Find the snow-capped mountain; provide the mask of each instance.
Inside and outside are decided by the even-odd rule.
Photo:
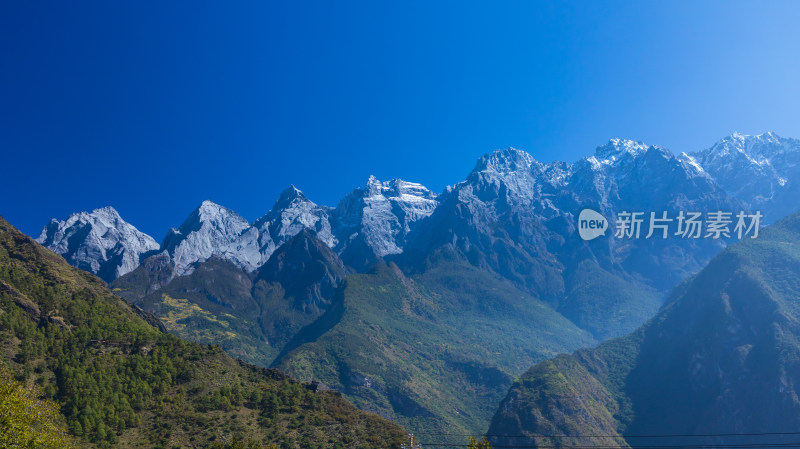
[[[403,250],[407,237],[419,221],[431,215],[438,204],[436,194],[420,184],[397,179],[383,182],[371,175],[364,188],[356,189],[345,197],[332,213],[331,220],[338,243],[335,248],[345,262],[358,268],[362,268],[387,255],[400,254]]]
[[[105,207],[89,212],[82,212],[73,214],[63,221],[53,219],[43,229],[36,241],[61,255],[72,265],[97,275],[108,282],[133,270],[139,265],[141,255],[160,248],[153,238],[139,231],[135,227],[123,220],[113,207]]]
[[[732,195],[746,203],[754,210],[764,211],[767,222],[774,221],[800,208],[800,202],[797,198],[800,193],[800,140],[781,137],[771,132],[758,135],[747,135],[736,133],[724,138],[708,149],[685,155],[688,159],[700,166]]]
[[[630,140],[614,139],[596,149],[594,153],[573,163],[562,162],[542,163],[524,151],[513,149],[495,151],[480,158],[466,179],[437,195],[419,184],[398,180],[383,182],[371,176],[364,187],[353,190],[334,208],[315,204],[293,186],[282,192],[269,213],[252,223],[230,210],[207,200],[178,229],[171,229],[161,246],[158,259],[145,265],[148,292],[161,287],[175,276],[188,275],[196,264],[214,256],[231,262],[246,272],[255,272],[285,243],[305,229],[334,252],[348,269],[360,271],[380,260],[395,260],[409,270],[423,269],[442,251],[494,272],[553,305],[566,316],[603,339],[608,329],[591,329],[593,322],[613,325],[615,319],[623,319],[614,335],[636,326],[660,304],[662,294],[686,276],[698,270],[726,244],[721,240],[676,238],[627,240],[613,238],[613,228],[608,237],[586,243],[576,236],[576,216],[584,207],[597,210],[613,223],[621,211],[666,213],[674,218],[679,211],[721,211],[761,210],[774,219],[799,208],[800,142],[768,133],[757,136],[732,135],[701,152],[677,155],[664,148]],[[72,262],[95,272],[111,256],[86,250]],[[130,271],[139,261],[129,256],[121,272]],[[632,308],[641,312],[639,319],[619,311]],[[68,240],[63,236],[49,238],[53,247]],[[599,299],[593,288],[616,293]],[[114,271],[105,278],[114,279],[117,275]],[[601,302],[604,310],[595,310]]]
[[[213,256],[228,260],[247,271],[255,271],[267,258],[260,252],[259,233],[249,222],[234,211],[207,200],[191,213],[180,227],[170,229],[160,248],[169,252],[175,267],[175,275],[182,275],[190,272],[195,262],[204,261]]]
[[[668,212],[680,210],[717,206],[726,211],[739,205],[730,203],[730,195],[719,185],[704,170],[685,155],[677,156],[663,147],[646,145],[640,142],[615,139],[597,149],[595,155],[583,158],[571,166],[569,178],[563,187],[572,192],[579,202],[594,202],[608,213],[624,210],[636,210],[651,211],[654,205],[663,205]]]
[[[268,214],[254,222],[253,226],[260,231],[260,245],[261,251],[267,258],[279,247],[285,242],[305,229],[313,230],[317,238],[330,247],[334,247],[337,241],[332,233],[329,218],[330,208],[318,205],[311,201],[298,189],[294,186],[290,186],[281,193],[278,199]]]
[[[205,201],[193,211],[180,227],[170,229],[159,248],[159,263],[152,263],[147,266],[158,268],[161,280],[165,266],[164,253],[168,254],[171,277],[190,274],[196,263],[205,261],[214,256],[231,262],[247,272],[253,272],[265,263],[278,248],[303,230],[313,231],[314,237],[344,257],[356,268],[362,268],[384,256],[401,253],[407,235],[418,221],[430,215],[436,206],[436,195],[422,185],[399,180],[394,180],[382,183],[371,176],[365,188],[355,190],[342,201],[337,209],[315,204],[293,185],[284,190],[268,213],[251,224],[236,212],[210,201]]]
[[[687,275],[697,270],[724,246],[724,242],[709,239],[691,240],[677,238],[627,240],[613,238],[613,227],[606,238],[584,243],[577,235],[575,218],[583,208],[594,208],[612,222],[621,211],[667,213],[674,218],[679,210],[714,211],[742,210],[742,204],[730,196],[703,170],[663,148],[625,140],[613,140],[595,150],[595,154],[571,164],[561,162],[541,163],[525,152],[516,149],[498,150],[481,158],[467,178],[440,196],[440,207],[411,236],[401,261],[408,270],[426,269],[441,251],[480,267],[486,267],[540,298],[548,301],[568,318],[603,339],[637,327],[658,308],[665,292]],[[619,313],[620,309],[642,313]]]
[[[209,201],[203,202],[179,228],[170,230],[160,249],[169,251],[175,266],[175,275],[181,275],[189,273],[193,264],[215,256],[232,262],[246,271],[252,272],[265,263],[280,246],[305,229],[313,231],[316,238],[352,261],[354,266],[361,267],[385,255],[401,253],[407,235],[417,221],[430,215],[436,206],[435,194],[420,184],[397,180],[382,183],[371,176],[366,187],[350,192],[335,210],[315,204],[293,185],[283,191],[269,213],[252,224],[233,211]]]

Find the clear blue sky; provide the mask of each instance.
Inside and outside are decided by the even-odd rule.
[[[589,2],[480,2],[440,1],[382,3],[374,2],[3,2],[0,6],[0,215],[34,236],[51,217],[64,218],[71,212],[111,205],[136,226],[160,240],[170,226],[177,226],[204,199],[216,200],[252,220],[267,212],[281,190],[293,182],[317,203],[332,205],[372,174],[383,180],[397,177],[422,183],[437,191],[464,178],[480,155],[509,145],[529,151],[539,160],[576,160],[613,137],[631,138],[681,151],[701,149],[733,131],[757,133],[769,130],[800,138],[800,2]]]

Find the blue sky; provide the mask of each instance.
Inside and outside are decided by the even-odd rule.
[[[170,226],[177,226],[204,198],[216,201],[252,220],[267,212],[283,188],[294,183],[317,203],[332,205],[372,174],[383,180],[397,177],[422,183],[437,191],[464,178],[480,155],[509,145],[526,150],[542,161],[578,159],[615,136],[666,146],[676,152],[703,149],[730,132],[758,133],[769,130],[800,138],[800,2],[535,2],[423,2],[3,2],[0,8],[0,144],[2,155],[0,214],[25,232],[36,235],[51,217],[64,218],[71,212],[112,205],[131,223],[160,240]]]

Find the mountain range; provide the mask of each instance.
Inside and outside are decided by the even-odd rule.
[[[156,318],[116,297],[99,278],[71,266],[0,218],[0,369],[0,439],[4,447],[81,448],[165,448],[182,447],[232,449],[242,447],[279,447],[294,448],[325,447],[396,448],[406,436],[400,427],[373,414],[361,412],[336,392],[319,390],[315,385],[300,383],[278,371],[256,367],[231,358],[218,347],[187,342],[159,330]],[[19,390],[26,401],[14,400],[13,389]]]
[[[632,334],[605,342],[594,349],[584,349],[537,364],[517,380],[501,404],[488,431],[497,446],[555,447],[584,446],[621,447],[735,447],[771,447],[796,444],[796,430],[800,422],[800,402],[796,388],[800,381],[800,320],[800,214],[796,213],[765,229],[757,239],[746,239],[726,249],[697,274],[679,285],[659,313]]]
[[[436,195],[422,185],[398,180],[380,182],[371,176],[366,185],[347,195],[335,208],[317,205],[292,186],[283,192],[267,215],[251,223],[229,209],[205,200],[180,226],[169,231],[160,246],[131,244],[139,232],[119,218],[118,231],[110,232],[101,217],[108,208],[49,223],[38,240],[75,265],[104,277],[116,294],[154,314],[170,332],[194,341],[220,344],[228,353],[261,366],[276,366],[303,380],[318,380],[344,393],[358,405],[415,428],[482,431],[515,378],[534,362],[631,332],[655,315],[674,286],[706,265],[732,239],[624,239],[612,235],[586,242],[577,237],[577,214],[586,207],[597,211],[613,223],[622,211],[665,212],[674,217],[681,211],[762,211],[768,224],[793,207],[793,191],[800,178],[795,160],[800,154],[800,142],[768,133],[756,136],[733,134],[704,151],[677,155],[664,148],[616,138],[574,163],[541,163],[520,149],[499,150],[481,157],[467,178]],[[119,254],[138,262],[123,266]]]

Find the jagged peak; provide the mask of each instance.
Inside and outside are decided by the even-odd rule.
[[[123,219],[115,208],[106,205],[105,207],[97,208],[90,212],[84,211],[71,213],[64,221],[52,218],[44,228],[39,238],[42,239],[49,227],[68,227],[80,223],[92,224],[101,223],[115,227],[132,226]]]
[[[220,230],[224,227],[228,227],[233,226],[238,233],[244,228],[249,227],[249,222],[236,212],[210,200],[204,200],[186,219],[178,229],[170,229],[171,234],[186,235],[198,230],[206,224],[213,223],[211,226]]]
[[[214,202],[210,200],[204,200],[198,207],[195,212],[199,213],[202,219],[212,218],[222,214],[223,215],[228,215],[237,217],[241,217],[240,215],[231,209]]]
[[[296,199],[299,199],[308,201],[308,199],[301,190],[297,188],[294,184],[292,184],[280,193],[279,198],[277,202],[284,202],[288,203]]]
[[[432,191],[422,184],[408,181],[398,178],[394,178],[388,181],[380,181],[375,175],[370,175],[363,189],[355,189],[352,194],[360,195],[362,192],[366,197],[379,195],[389,197],[400,197],[407,195],[428,199],[434,199],[438,196]]]
[[[724,137],[714,144],[712,148],[732,142],[738,143],[742,148],[748,143],[756,142],[769,143],[781,143],[786,140],[791,140],[789,139],[785,139],[781,137],[776,133],[772,131],[768,131],[760,134],[746,134],[736,131],[728,136]]]
[[[378,194],[382,194],[386,188],[385,183],[381,182],[375,175],[370,175],[365,185],[364,190],[368,196],[372,196]]]
[[[118,212],[114,207],[110,206],[106,206],[99,208],[95,209],[88,215],[104,215],[111,216],[117,218],[122,218]]]
[[[504,149],[499,149],[483,156],[478,161],[472,172],[480,172],[487,171],[499,173],[505,173],[530,170],[533,165],[541,164],[533,158],[528,152],[511,147]]]
[[[268,214],[255,222],[260,223],[271,218],[285,210],[295,207],[299,204],[304,204],[312,208],[317,207],[316,203],[308,199],[303,192],[292,184],[287,188],[282,191]]]
[[[213,201],[209,200],[203,200],[197,209],[200,210],[217,210],[224,207]]]
[[[304,209],[309,210],[317,209],[319,206],[315,203],[307,198],[302,191],[292,184],[287,188],[283,190],[274,204],[268,213],[254,222],[253,226],[260,227],[264,224],[276,219],[283,213],[288,210]]]
[[[636,156],[645,152],[650,147],[643,142],[626,139],[613,138],[608,141],[610,142],[596,148],[594,157],[600,162],[607,162],[614,163],[627,155]]]
[[[36,241],[63,256],[72,264],[98,275],[108,282],[136,268],[140,254],[157,249],[159,247],[156,241],[124,220],[113,207],[107,206],[87,212],[72,213],[66,220],[60,221],[54,218],[44,227]],[[106,252],[114,250],[114,256]]]
[[[721,139],[707,149],[692,153],[693,156],[704,162],[723,160],[731,155],[737,154],[758,165],[764,164],[766,160],[777,154],[800,152],[800,141],[781,137],[777,133],[770,131],[755,135],[746,134],[735,132]]]
[[[73,223],[77,221],[82,221],[84,222],[99,218],[110,218],[115,220],[124,221],[116,209],[110,206],[104,206],[106,207],[96,208],[90,212],[86,211],[71,213],[66,220],[62,222],[67,223]],[[52,217],[49,223],[61,223],[62,221]]]

